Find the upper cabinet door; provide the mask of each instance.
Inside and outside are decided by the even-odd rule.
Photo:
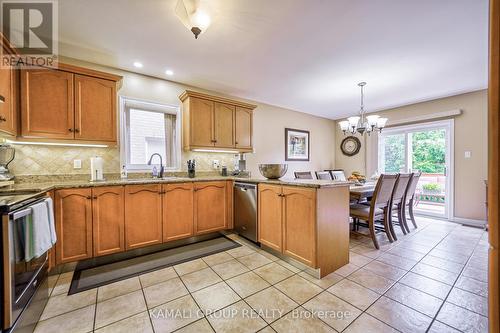
[[[56,139],[74,139],[73,78],[73,74],[67,72],[44,69],[39,70],[24,70],[21,74],[21,100],[22,136],[29,137],[40,137]]]
[[[116,142],[117,135],[116,114],[116,83],[112,81],[81,75],[75,75],[75,139],[94,141],[99,141]]]
[[[215,102],[214,115],[215,147],[228,148],[234,148],[234,120],[235,106],[227,104]]]
[[[252,149],[252,120],[253,114],[252,110],[240,107],[236,107],[235,114],[235,124],[234,128],[235,132],[235,147],[241,149]]]
[[[214,117],[214,102],[208,100],[197,98],[191,98],[190,103],[190,126],[191,140],[190,144],[193,146],[202,146],[200,147],[214,146],[214,131],[213,127]]]
[[[17,74],[15,68],[0,68],[0,95],[5,99],[4,103],[0,104],[0,131],[15,136],[17,133],[17,115],[16,110],[17,106],[16,99],[16,84]]]

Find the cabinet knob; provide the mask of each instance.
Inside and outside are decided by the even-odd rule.
[[[77,133],[79,133],[81,131],[78,129],[73,130]]]
[[[0,117],[0,121],[7,121],[7,119],[5,117],[1,116]]]
[[[68,129],[69,132],[73,132],[74,130],[71,128]]]
[[[235,144],[238,145],[238,142],[236,140]]]
[[[93,198],[91,196],[87,196],[87,197],[85,198],[89,200]]]
[[[98,197],[97,196],[93,196],[93,199],[97,199]]]

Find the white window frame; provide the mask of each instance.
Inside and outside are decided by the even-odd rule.
[[[129,130],[127,120],[127,111],[130,109],[136,109],[154,112],[172,114],[176,116],[176,120],[175,124],[176,128],[175,149],[175,157],[176,165],[172,167],[167,167],[164,165],[166,171],[180,171],[181,161],[181,139],[182,135],[181,130],[181,116],[180,107],[175,105],[170,105],[146,101],[124,96],[119,96],[120,112],[120,170],[124,164],[128,172],[150,172],[155,165],[139,164],[128,164],[129,150],[129,141],[127,137]]]

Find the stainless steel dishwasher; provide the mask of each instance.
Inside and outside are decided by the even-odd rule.
[[[254,242],[258,242],[257,233],[257,185],[252,183],[238,182],[234,182],[234,230],[240,235]]]

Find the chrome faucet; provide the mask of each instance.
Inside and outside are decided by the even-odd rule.
[[[157,153],[153,153],[150,158],[148,162],[148,165],[150,165],[152,164],[152,160],[155,155],[157,155],[160,159],[160,163],[159,178],[163,178],[164,169],[162,161],[162,159],[161,155]]]

